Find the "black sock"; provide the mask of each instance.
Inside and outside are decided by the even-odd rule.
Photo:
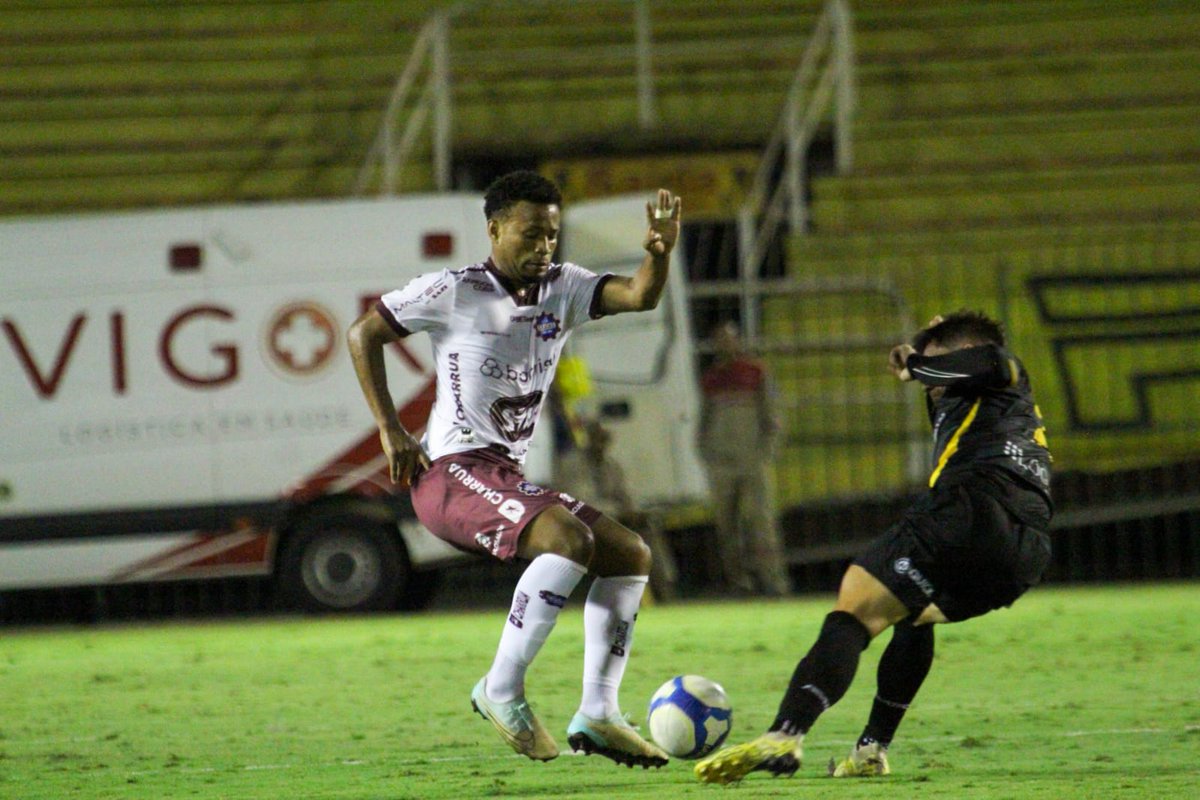
[[[797,666],[770,731],[781,731],[793,735],[806,733],[821,713],[841,699],[853,680],[861,653],[871,641],[869,633],[859,620],[848,612],[834,611],[827,615],[817,640]]]
[[[877,692],[867,724],[859,741],[859,747],[874,741],[886,747],[890,744],[909,706],[929,672],[934,655],[934,633],[932,625],[914,626],[909,618],[894,626],[892,638],[879,663],[877,681]]]

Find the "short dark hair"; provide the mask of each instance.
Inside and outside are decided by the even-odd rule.
[[[561,192],[555,183],[535,172],[527,170],[518,170],[501,176],[491,183],[485,193],[484,211],[486,219],[490,220],[501,214],[517,203],[523,201],[547,205],[552,204],[561,205]]]
[[[922,353],[929,344],[936,342],[948,348],[953,346],[966,344],[978,346],[991,343],[1002,347],[1006,344],[1002,325],[981,312],[962,309],[949,314],[938,324],[920,331],[914,336],[912,345],[918,353]]]

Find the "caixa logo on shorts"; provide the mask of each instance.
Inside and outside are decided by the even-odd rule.
[[[901,575],[905,575],[927,596],[932,596],[935,590],[934,586],[925,577],[917,568],[913,566],[909,558],[903,557],[894,561],[893,566],[896,573]]]

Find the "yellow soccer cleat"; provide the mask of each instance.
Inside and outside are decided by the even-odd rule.
[[[791,736],[778,732],[769,732],[749,742],[725,748],[714,755],[698,762],[694,768],[694,773],[701,782],[725,784],[739,781],[752,771],[766,771],[776,776],[789,776],[795,773],[801,765],[803,736]]]
[[[888,762],[886,748],[875,741],[867,745],[854,747],[847,758],[839,762],[831,759],[829,763],[829,775],[837,778],[848,777],[882,777],[890,774],[890,767]]]
[[[602,720],[592,718],[577,712],[568,727],[568,742],[574,751],[582,751],[585,755],[598,754],[631,768],[636,765],[644,768],[664,766],[669,760],[667,753],[641,737],[622,715],[616,714]]]
[[[475,685],[471,696],[472,706],[477,713],[492,724],[501,737],[518,753],[534,760],[548,761],[557,757],[559,753],[557,745],[552,737],[533,713],[524,696],[508,702],[498,702],[488,699],[485,688],[486,676]]]

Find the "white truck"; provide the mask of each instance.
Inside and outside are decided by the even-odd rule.
[[[67,217],[19,218],[0,225],[0,591],[237,576],[274,576],[280,597],[310,610],[374,610],[421,603],[425,573],[464,558],[413,520],[406,492],[391,486],[373,422],[361,397],[344,344],[345,328],[380,295],[422,272],[481,261],[490,251],[478,195],[439,194],[390,199],[185,209]],[[617,316],[582,327],[567,346],[590,366],[597,408],[604,408],[637,499],[649,503],[696,501],[706,490],[691,444],[697,409],[692,342],[681,270],[677,263],[667,294],[655,312]],[[562,258],[599,271],[631,272],[641,260],[645,198],[624,197],[565,209]],[[416,336],[395,347],[388,374],[400,415],[410,429],[421,429],[434,393],[427,337]],[[550,480],[552,450],[545,414],[526,467],[532,481]]]

